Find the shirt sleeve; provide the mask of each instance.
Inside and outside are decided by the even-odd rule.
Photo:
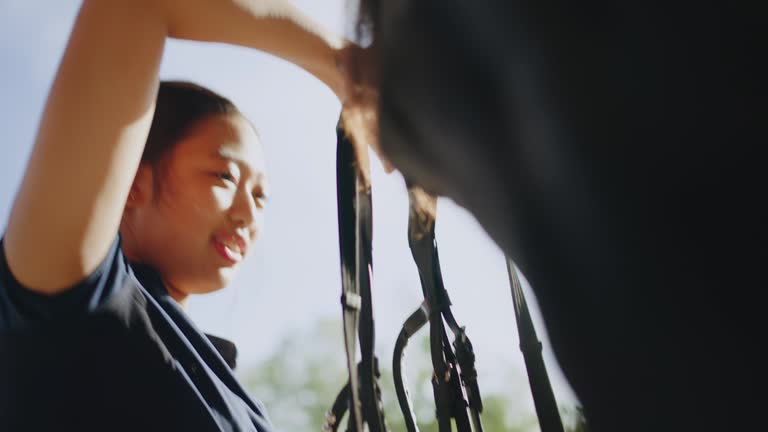
[[[124,280],[128,275],[128,265],[121,251],[119,235],[116,237],[106,256],[97,268],[83,280],[58,295],[45,295],[29,290],[19,283],[9,269],[3,241],[0,238],[0,330],[15,330],[27,326],[94,312],[106,303],[121,287],[125,286]],[[40,271],[45,271],[42,262]]]

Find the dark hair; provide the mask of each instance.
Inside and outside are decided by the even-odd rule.
[[[178,81],[161,81],[156,101],[156,107],[148,137],[142,157],[141,162],[155,166],[161,161],[165,155],[201,121],[216,115],[241,114],[236,106],[228,99],[202,86],[188,82]]]

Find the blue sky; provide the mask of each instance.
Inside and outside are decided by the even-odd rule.
[[[237,279],[224,291],[191,299],[189,313],[204,331],[230,338],[239,345],[241,365],[254,364],[272,353],[281,337],[288,332],[304,329],[321,319],[340,317],[339,299],[340,289],[335,191],[335,125],[341,107],[333,94],[314,78],[290,64],[258,52],[224,45],[169,41],[166,50],[160,78],[190,80],[209,87],[232,99],[259,130],[265,147],[272,190],[264,232]],[[32,144],[44,102],[80,2],[72,0],[0,1],[0,127],[3,145],[0,155],[0,227],[4,227]],[[446,199],[439,201],[437,234],[446,286],[454,303],[454,312],[474,342],[481,384],[492,389],[505,385],[497,377],[525,374],[517,336],[509,284],[502,254],[469,214]],[[374,212],[374,293],[378,354],[389,365],[394,342],[404,319],[420,304],[421,288],[406,240],[407,198],[401,176],[384,174],[375,157],[372,164]],[[295,4],[331,29],[342,31],[342,0],[295,0]],[[545,358],[560,403],[572,403],[574,399],[551,354],[533,295],[524,283],[537,327],[545,346]],[[521,391],[526,409],[533,409],[526,388]]]

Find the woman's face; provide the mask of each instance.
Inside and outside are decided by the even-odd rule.
[[[263,213],[267,191],[263,153],[258,137],[250,123],[239,114],[214,116],[199,122],[186,137],[179,141],[157,168],[141,167],[133,186],[142,196],[141,203],[127,206],[132,212],[129,233],[133,250],[129,257],[151,265],[159,271],[171,295],[178,300],[183,300],[187,295],[215,291],[226,286],[251,248],[263,225]]]

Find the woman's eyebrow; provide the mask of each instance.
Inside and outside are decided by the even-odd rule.
[[[223,159],[235,162],[235,163],[249,165],[247,161],[241,157],[234,151],[228,148],[221,147],[223,148],[219,148],[212,153],[211,156],[216,158]]]
[[[213,152],[211,156],[217,159],[221,159],[232,162],[245,169],[256,177],[263,179],[266,175],[261,171],[252,166],[248,161],[240,156],[237,152],[227,148],[220,148]]]
[[[234,151],[230,149],[224,148],[219,148],[211,154],[212,157],[218,159],[222,159],[226,161],[231,161],[239,166],[247,168],[250,172],[258,172],[247,160],[243,158]]]

